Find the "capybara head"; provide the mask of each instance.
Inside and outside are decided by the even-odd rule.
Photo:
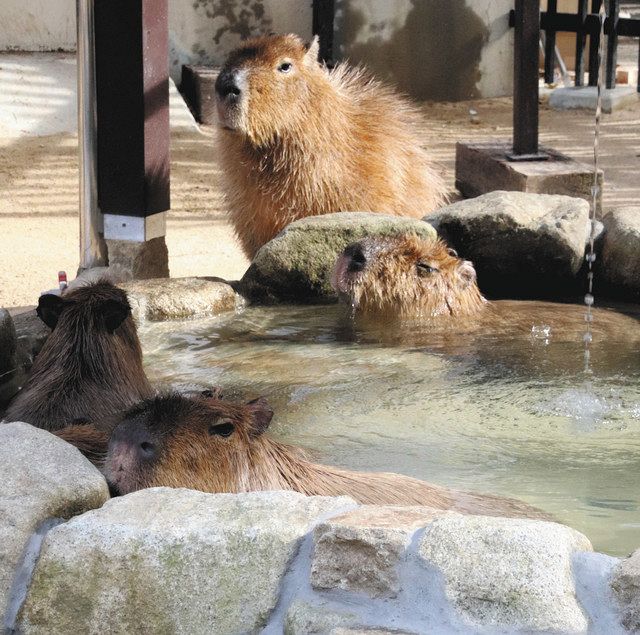
[[[365,314],[404,317],[434,318],[440,316],[473,315],[486,303],[477,286],[475,270],[471,262],[462,259],[440,239],[422,239],[412,235],[387,238],[371,237],[349,245],[338,259],[333,272],[332,283],[341,300],[349,305],[356,313]]]
[[[243,133],[257,146],[266,144],[289,126],[296,126],[305,116],[305,111],[313,98],[309,80],[311,74],[320,75],[325,72],[318,63],[318,45],[316,39],[309,46],[295,35],[271,35],[248,40],[230,54],[217,79],[215,86],[217,108],[220,124],[225,128]]]
[[[125,494],[139,489],[156,486],[185,487],[216,493],[234,491],[238,473],[243,472],[245,464],[250,458],[252,444],[268,427],[274,413],[263,397],[242,405],[209,397],[192,398],[174,393],[147,400],[130,410],[112,434],[105,464],[105,473],[110,484],[118,493]]]
[[[55,294],[45,294],[40,297],[36,311],[38,316],[47,326],[53,330],[60,324],[60,328],[75,328],[82,327],[86,332],[99,331],[113,334],[131,314],[131,309],[125,292],[106,281],[99,281],[90,285],[77,287],[60,296]]]
[[[151,394],[151,389],[142,366],[142,351],[126,293],[107,281],[99,281],[88,285],[71,289],[61,295],[47,294],[40,297],[36,314],[53,330],[35,360],[27,382],[8,409],[6,415],[9,420],[21,420],[49,430],[55,430],[84,419],[95,421],[127,408]]]

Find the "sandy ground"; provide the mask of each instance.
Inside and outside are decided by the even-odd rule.
[[[60,134],[50,136],[0,140],[0,306],[35,304],[40,291],[55,286],[58,270],[65,269],[72,278],[78,266],[78,185],[77,140],[73,135]],[[216,131],[204,128],[202,132],[182,131],[172,134],[172,208],[168,216],[167,238],[171,276],[214,275],[233,280],[242,275],[248,264],[241,252],[226,218],[219,186],[222,177],[216,157]],[[425,143],[431,150],[452,189],[454,177],[455,141],[465,139],[509,138],[511,134],[511,102],[507,98],[469,103],[425,105]],[[621,205],[640,204],[640,106],[606,116],[603,123],[602,160],[607,183],[604,198],[605,210]],[[541,142],[586,162],[592,162],[593,115],[586,112],[554,112],[543,107],[541,111]],[[470,106],[478,111],[478,123],[473,123],[469,116]]]

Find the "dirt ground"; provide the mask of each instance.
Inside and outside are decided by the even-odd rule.
[[[40,292],[56,285],[58,270],[65,269],[72,278],[78,266],[78,186],[77,139],[72,134],[0,140],[0,306],[34,305]],[[168,216],[167,238],[171,276],[214,275],[232,280],[241,276],[248,264],[241,252],[226,218],[219,185],[222,177],[216,157],[216,130],[204,128],[201,132],[179,132],[172,136],[172,208]],[[511,100],[505,98],[468,103],[425,104],[425,141],[453,191],[456,140],[509,138],[511,134]],[[623,205],[640,205],[640,108],[635,108],[604,116],[600,159],[605,172],[604,211]],[[541,142],[585,162],[592,163],[593,115],[582,111],[556,112],[543,107],[541,111]],[[478,111],[477,122],[471,122],[469,108]]]

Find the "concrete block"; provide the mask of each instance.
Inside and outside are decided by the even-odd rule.
[[[215,103],[215,84],[220,70],[218,67],[183,65],[180,90],[191,111],[198,122],[208,125],[215,125],[217,121],[217,115]]]
[[[595,111],[597,100],[597,87],[591,86],[583,87],[565,87],[557,88],[551,95],[548,103],[550,107],[558,110],[577,109],[586,109]],[[618,86],[612,89],[604,89],[602,95],[602,109],[606,114],[635,105],[640,101],[640,97],[635,86]]]
[[[106,240],[108,250],[110,267],[115,266],[131,273],[132,279],[169,278],[168,253],[164,235],[144,242],[117,240]]]
[[[468,199],[496,190],[516,191],[543,194],[556,194],[582,198],[590,202],[593,182],[593,168],[589,165],[575,161],[569,157],[549,148],[541,147],[540,151],[549,155],[549,159],[541,161],[509,161],[506,155],[512,151],[511,141],[497,140],[486,142],[458,142],[456,146],[456,187]],[[599,213],[601,212],[603,179],[603,175],[600,171],[599,178],[600,190],[597,203]]]

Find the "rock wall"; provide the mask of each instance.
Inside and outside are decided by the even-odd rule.
[[[637,565],[640,552],[625,562],[592,552],[588,539],[572,529],[552,522],[468,516],[421,507],[359,506],[351,498],[308,497],[292,492],[262,492],[212,495],[185,489],[156,488],[109,500],[105,481],[78,451],[48,433],[21,423],[0,425],[0,600],[7,632],[34,633],[237,633],[354,635],[358,633],[625,633],[636,629],[640,590]]]

